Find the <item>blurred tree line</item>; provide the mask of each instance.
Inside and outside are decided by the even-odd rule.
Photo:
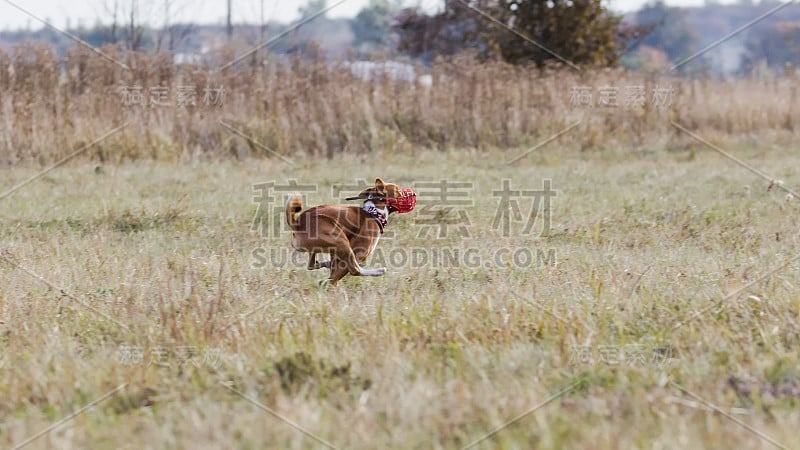
[[[442,12],[434,15],[426,15],[416,10],[403,10],[396,17],[393,31],[399,35],[397,50],[427,61],[439,55],[452,55],[464,50],[471,50],[484,57],[499,57],[511,63],[533,63],[540,67],[550,62],[558,62],[559,56],[573,63],[606,66],[622,65],[631,69],[649,71],[664,71],[677,64],[678,73],[717,76],[735,74],[744,76],[764,67],[778,73],[800,63],[800,5],[768,0],[757,3],[747,0],[725,5],[709,0],[701,7],[672,7],[659,0],[652,1],[633,13],[620,16],[607,9],[605,0],[445,0]],[[703,50],[762,15],[766,16],[708,50]],[[512,32],[476,11],[482,11],[517,33]],[[539,46],[525,41],[520,34],[536,42]]]
[[[467,50],[484,59],[501,59],[514,64],[530,64],[542,67],[552,64],[607,66],[621,65],[636,70],[663,70],[691,56],[740,27],[772,9],[776,11],[702,55],[679,67],[680,72],[712,75],[749,74],[756,70],[781,71],[800,62],[800,4],[791,4],[782,8],[777,0],[766,0],[759,3],[747,0],[725,5],[708,0],[704,6],[687,8],[667,6],[662,0],[655,0],[632,13],[622,15],[610,10],[606,0],[443,0],[437,13],[427,13],[415,7],[405,7],[403,0],[371,0],[356,16],[349,19],[320,16],[272,44],[268,50],[278,54],[322,54],[331,59],[350,57],[360,58],[405,56],[428,63],[437,57],[448,57]],[[114,0],[107,22],[68,30],[93,45],[116,44],[128,49],[148,51],[197,52],[222,44],[254,45],[288,30],[294,25],[263,21],[263,1],[261,24],[237,24],[230,21],[224,25],[202,25],[169,22],[170,6],[174,9],[183,4],[178,0],[165,0],[164,18],[157,27],[146,27],[144,20],[125,9],[126,0]],[[73,44],[68,38],[48,27],[37,31],[25,30],[0,32],[0,47],[7,48],[21,40],[42,40],[52,43],[60,53]],[[326,8],[328,0],[313,0],[298,9],[302,20]]]

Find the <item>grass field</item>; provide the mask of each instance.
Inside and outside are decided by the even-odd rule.
[[[475,443],[476,448],[799,448],[796,437],[800,415],[799,322],[797,201],[707,148],[632,153],[561,151],[556,141],[511,165],[505,163],[523,149],[492,153],[422,151],[404,155],[334,156],[330,161],[296,157],[294,166],[276,159],[177,164],[141,161],[102,166],[83,160],[60,167],[2,200],[0,283],[0,447],[55,448],[459,448]],[[462,182],[465,204],[437,210],[446,202],[422,198],[414,213],[390,218],[390,235],[379,243],[389,273],[381,278],[346,278],[332,290],[317,287],[328,271],[306,272],[303,261],[272,256],[289,255],[289,234],[252,231],[256,209],[253,186],[265,182],[310,184],[309,204],[338,201],[331,186],[377,176],[420,191],[425,182]],[[547,230],[541,215],[526,233],[525,221],[534,197],[517,197],[520,216],[510,215],[508,234],[495,224],[504,179],[515,190],[539,190],[547,178],[555,191]],[[729,150],[789,186],[800,186],[795,155],[785,147],[744,146]],[[6,190],[41,170],[34,167],[6,169],[0,190]],[[281,220],[280,207],[265,215],[269,225]]]

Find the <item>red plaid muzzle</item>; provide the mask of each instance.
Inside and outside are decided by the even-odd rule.
[[[389,198],[385,198],[385,202],[390,210],[390,212],[407,213],[411,212],[415,208],[416,202],[416,194],[411,188],[401,189],[401,193],[399,197]]]

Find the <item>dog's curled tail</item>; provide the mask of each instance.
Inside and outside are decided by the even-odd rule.
[[[298,193],[292,193],[287,196],[285,208],[286,220],[288,225],[291,229],[295,229],[298,224],[297,216],[302,210],[303,205],[302,198]]]

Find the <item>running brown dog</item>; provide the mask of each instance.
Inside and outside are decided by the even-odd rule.
[[[291,194],[287,196],[285,211],[287,224],[292,231],[292,247],[301,252],[309,252],[308,270],[313,270],[325,267],[330,269],[329,283],[334,285],[342,278],[348,274],[355,276],[382,276],[386,273],[386,268],[366,269],[361,266],[374,251],[383,232],[388,223],[388,217],[392,212],[407,213],[412,211],[416,203],[416,194],[410,189],[401,189],[397,184],[384,182],[381,178],[376,178],[374,186],[364,190],[357,196],[346,200],[364,200],[362,207],[327,204],[313,207],[301,213],[303,206],[301,195]],[[316,262],[317,253],[330,253],[330,261]]]

